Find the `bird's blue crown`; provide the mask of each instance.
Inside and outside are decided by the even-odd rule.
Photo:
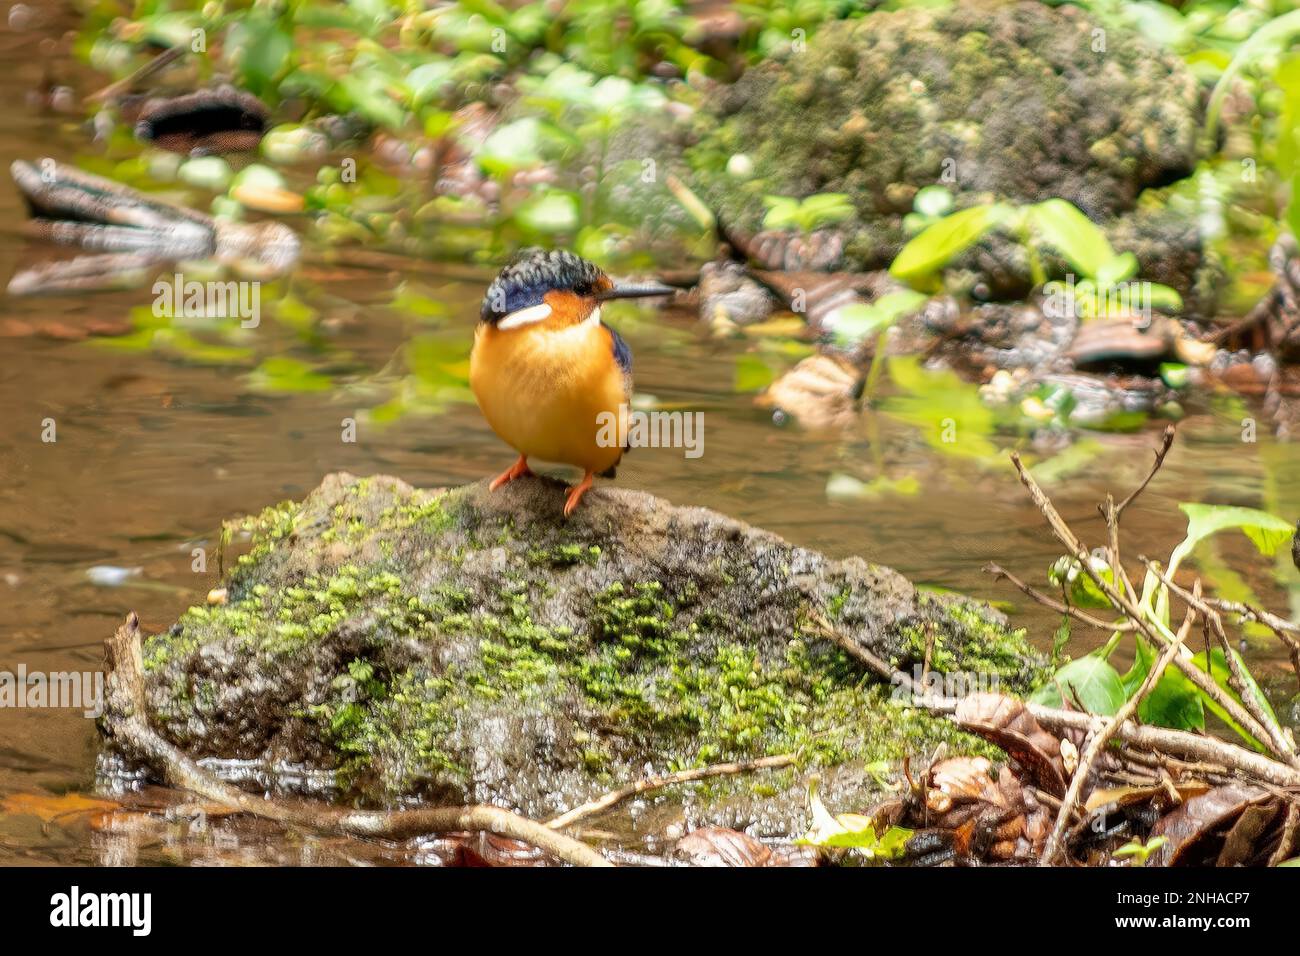
[[[488,288],[481,309],[481,321],[494,322],[515,311],[540,304],[548,291],[567,290],[582,296],[592,295],[601,279],[605,278],[604,272],[594,264],[569,252],[561,250],[546,251],[534,247],[521,251],[498,275]]]

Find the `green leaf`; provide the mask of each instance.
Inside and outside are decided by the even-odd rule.
[[[1188,554],[1202,540],[1222,530],[1239,529],[1253,542],[1262,555],[1270,557],[1294,535],[1294,528],[1288,521],[1264,511],[1245,507],[1188,503],[1180,503],[1179,507],[1188,517],[1188,530],[1184,541],[1177,549]]]
[[[1081,274],[1089,278],[1097,278],[1105,265],[1116,257],[1103,231],[1072,203],[1061,199],[1051,199],[1028,208],[1029,224],[1041,241],[1053,247]]]
[[[1202,670],[1206,670],[1219,686],[1235,700],[1241,703],[1241,697],[1231,685],[1231,669],[1222,648],[1213,648],[1210,654],[1210,665],[1207,671],[1205,653],[1201,652],[1193,656],[1193,662]],[[1233,656],[1242,674],[1247,691],[1261,706],[1264,712],[1276,723],[1277,718],[1268,700],[1253,678],[1239,654],[1234,649]]]
[[[798,219],[799,205],[798,201],[789,197],[765,196],[764,201],[768,206],[768,210],[763,221],[764,228],[778,230],[787,228],[796,224]]]
[[[738,356],[735,363],[733,387],[737,393],[756,392],[770,385],[775,378],[775,374],[769,365],[756,355],[746,353]]]
[[[513,219],[522,227],[533,232],[546,234],[569,233],[576,231],[579,222],[579,199],[575,193],[558,190],[551,190],[531,198],[515,210]]]
[[[853,344],[887,329],[903,316],[920,308],[927,300],[926,296],[912,290],[903,290],[889,293],[870,303],[854,303],[834,311],[834,322],[831,332],[836,341],[842,344]]]
[[[913,831],[900,827],[891,827],[882,835],[878,835],[871,818],[857,814],[843,814],[832,816],[821,801],[815,786],[810,786],[809,799],[812,816],[812,824],[808,833],[796,843],[827,848],[852,848],[871,859],[891,859],[900,856]]]
[[[1205,726],[1205,714],[1201,693],[1181,671],[1171,665],[1165,669],[1155,686],[1139,706],[1138,713],[1139,719],[1145,723],[1181,730],[1203,730]]]
[[[1135,255],[1131,252],[1123,252],[1103,262],[1099,268],[1096,278],[1097,288],[1104,290],[1117,286],[1133,278],[1138,272],[1139,264]]]
[[[1182,312],[1184,305],[1181,295],[1171,287],[1157,283],[1144,282],[1143,286],[1149,302],[1152,309],[1172,314],[1176,314]]]
[[[1106,662],[1095,656],[1086,656],[1066,664],[1057,671],[1052,680],[1033,694],[1030,701],[1052,707],[1077,706],[1076,701],[1092,714],[1113,716],[1127,700],[1121,676]]]
[[[911,284],[931,277],[956,257],[979,242],[989,231],[1001,223],[1007,214],[1007,206],[996,204],[975,206],[952,214],[927,227],[904,246],[890,267],[890,274],[900,280]]]

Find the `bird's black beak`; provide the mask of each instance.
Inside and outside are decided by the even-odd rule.
[[[647,283],[617,283],[613,288],[597,293],[596,298],[601,301],[614,299],[637,298],[670,295],[678,291],[673,287],[655,282]]]

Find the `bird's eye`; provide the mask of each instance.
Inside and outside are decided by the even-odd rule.
[[[585,297],[590,296],[593,292],[593,286],[589,283],[580,283],[572,287],[572,291],[579,297]]]

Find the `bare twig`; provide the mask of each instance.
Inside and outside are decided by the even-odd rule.
[[[1101,730],[1092,735],[1079,761],[1040,859],[1040,866],[1052,866],[1063,847],[1062,838],[1072,817],[1077,811],[1082,790],[1098,757],[1124,723],[1135,715],[1141,703],[1156,685],[1166,668],[1180,651],[1183,643],[1190,631],[1197,612],[1190,607],[1174,641],[1170,642],[1149,672],[1137,692],[1131,696]]]
[[[915,694],[923,694],[923,688],[910,675],[895,669],[885,661],[862,646],[859,642],[837,630],[819,613],[814,612],[808,617],[822,635],[836,644],[847,653],[884,679],[893,683],[900,683]]]
[[[1244,621],[1255,621],[1269,628],[1280,641],[1287,647],[1293,669],[1300,683],[1300,625],[1267,611],[1243,602],[1236,602],[1213,598],[1205,598],[1206,603],[1223,612],[1236,614]]]
[[[1020,478],[1054,534],[1117,610],[1125,614],[1154,645],[1164,648],[1169,642],[1168,638],[1147,621],[1145,615],[1130,596],[1122,593],[1093,568],[1089,553],[1023,464],[1018,453],[1012,453],[1011,458]],[[1230,718],[1255,739],[1266,744],[1272,737],[1246,709],[1228,694],[1207,673],[1179,654],[1173,660],[1174,664],[1201,692],[1224,710]],[[1273,748],[1279,757],[1294,766],[1298,762],[1293,751],[1288,747],[1283,749]]]
[[[132,89],[135,85],[152,76],[187,52],[189,47],[185,44],[179,44],[161,52],[129,75],[87,96],[84,101],[89,104],[113,99],[119,95]]]
[[[1197,764],[1209,764],[1223,771],[1284,787],[1300,787],[1300,769],[1220,739],[1172,729],[1138,724],[1128,720],[1115,730],[1113,737],[1133,747]],[[865,649],[855,640],[838,632],[819,614],[811,617],[821,633],[880,676],[906,687],[913,692],[912,704],[937,713],[951,714],[960,702],[960,698],[929,695],[906,673],[894,671],[880,658]],[[1026,702],[1027,711],[1046,729],[1055,733],[1074,731],[1089,734],[1099,732],[1109,723],[1109,719],[1074,710],[1066,710]]]
[[[532,844],[560,860],[578,866],[609,866],[613,865],[592,848],[546,826],[499,807],[476,805],[393,811],[359,811],[308,803],[265,799],[222,782],[153,730],[147,721],[138,619],[133,612],[114,636],[105,642],[107,667],[105,731],[129,752],[156,767],[169,784],[251,815],[289,825],[363,838],[404,839],[435,832],[487,831]]]
[[[793,764],[797,758],[793,753],[737,762],[723,763],[657,776],[647,777],[605,794],[599,798],[576,807],[548,821],[545,826],[557,830],[564,829],[580,821],[600,813],[627,799],[646,792],[711,777],[744,773],[756,770],[781,768]]]
[[[1142,561],[1150,572],[1171,590],[1205,617],[1224,650],[1224,655],[1229,668],[1230,682],[1246,709],[1267,733],[1269,746],[1281,755],[1290,757],[1293,764],[1297,764],[1294,745],[1251,689],[1250,682],[1244,672],[1238,656],[1234,651],[1224,629],[1221,617],[1217,611],[1201,599],[1199,592],[1189,592],[1171,579],[1153,562],[1142,556]],[[1209,655],[1207,654],[1207,669],[1209,666]]]
[[[1160,447],[1156,450],[1153,465],[1145,480],[1131,493],[1115,507],[1114,511],[1117,521],[1124,511],[1147,487],[1161,468],[1173,444],[1176,434],[1176,427],[1170,423],[1163,433]]]
[[[1112,632],[1129,632],[1137,629],[1130,621],[1108,622],[1095,617],[1074,606],[1058,600],[1034,588],[996,563],[989,563],[983,570],[997,578],[1005,578],[1024,593],[1040,604],[1050,609],[1069,616],[1091,627]]]

